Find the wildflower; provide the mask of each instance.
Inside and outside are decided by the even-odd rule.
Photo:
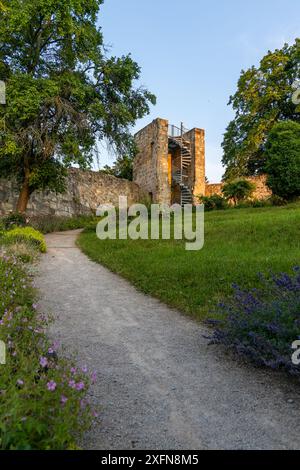
[[[48,361],[46,357],[41,357],[40,360],[40,365],[44,368],[48,366]]]
[[[22,379],[18,379],[17,381],[17,385],[21,386],[24,385],[24,381]]]
[[[61,397],[61,401],[60,399],[62,405],[64,405],[68,400],[68,398],[66,396],[62,395]]]
[[[81,369],[83,373],[87,373],[88,371],[88,369],[86,365],[81,368]]]
[[[83,382],[82,381],[78,383],[75,385],[76,390],[80,391],[83,390],[85,386]]]
[[[53,348],[50,347],[48,350],[48,354],[54,354],[54,352],[55,352]]]
[[[68,383],[71,388],[75,388],[76,384],[74,380],[70,380],[69,383]]]
[[[80,401],[80,408],[83,409],[86,407],[86,401],[82,399]]]
[[[33,302],[32,307],[35,311],[38,307],[39,306],[35,303],[34,304]]]
[[[53,391],[55,390],[57,386],[56,382],[55,382],[52,380],[47,383],[47,388],[49,391]]]
[[[93,384],[95,383],[97,378],[97,374],[95,370],[91,375],[91,380]]]
[[[72,367],[70,370],[71,374],[75,374],[76,372],[76,368]]]

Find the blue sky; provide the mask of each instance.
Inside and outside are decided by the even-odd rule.
[[[210,182],[216,182],[220,180],[223,173],[221,162],[222,153],[221,144],[224,131],[233,114],[227,105],[229,97],[235,91],[238,78],[241,70],[257,64],[266,52],[282,46],[285,42],[292,43],[296,37],[300,37],[300,0],[251,0],[245,1],[237,0],[107,0],[101,8],[99,23],[103,30],[105,44],[110,46],[110,55],[121,55],[130,52],[142,69],[140,84],[145,86],[157,96],[157,105],[151,109],[151,114],[138,122],[133,131],[139,130],[156,117],[167,118],[172,124],[179,125],[182,120],[187,128],[197,127],[204,128],[206,132],[206,172]],[[100,160],[102,164],[111,163],[115,158],[104,151]]]

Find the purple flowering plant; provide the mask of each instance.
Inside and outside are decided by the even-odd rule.
[[[1,366],[0,383],[1,396],[0,419],[0,449],[70,449],[77,448],[77,440],[81,433],[90,427],[94,419],[95,413],[86,397],[93,376],[87,368],[81,369],[64,357],[57,349],[56,341],[50,341],[46,333],[49,321],[46,315],[41,315],[36,307],[35,294],[29,274],[22,263],[11,257],[0,255],[0,339],[7,345],[6,364]],[[69,382],[74,380],[74,387],[70,387]],[[87,406],[82,407],[83,399]]]
[[[300,338],[300,267],[294,267],[292,274],[283,273],[266,275],[259,274],[260,286],[249,290],[244,290],[237,285],[233,285],[234,293],[233,298],[219,304],[214,315],[214,319],[208,320],[209,325],[214,326],[214,332],[209,338],[212,344],[222,344],[259,366],[265,366],[274,369],[282,369],[295,376],[300,377],[300,366],[293,364],[292,359],[293,350],[292,343]]]

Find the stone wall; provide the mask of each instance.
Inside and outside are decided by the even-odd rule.
[[[65,193],[61,194],[57,194],[48,191],[40,192],[36,192],[32,194],[29,202],[28,209],[29,214],[68,216],[93,213],[100,204],[112,204],[117,206],[119,196],[127,196],[129,204],[138,202],[143,198],[143,194],[137,184],[127,180],[114,177],[100,172],[86,171],[75,169],[70,169],[67,181],[67,189]],[[7,180],[0,179],[0,214],[2,215],[15,210],[18,197],[18,189],[15,183]]]
[[[255,189],[252,196],[252,199],[265,199],[272,195],[271,190],[267,187],[266,182],[266,175],[259,175],[261,176],[249,177],[244,178],[255,184]],[[206,184],[205,191],[205,195],[208,196],[215,194],[221,195],[222,191],[223,183],[218,183],[216,184]]]
[[[191,172],[192,170],[191,178],[192,180],[191,185],[193,188],[194,203],[197,204],[199,195],[205,193],[205,132],[203,129],[195,128],[185,134],[184,138],[191,142],[191,149],[192,159]]]
[[[146,192],[152,196],[153,203],[164,203],[169,204],[171,199],[171,190],[168,175],[168,121],[163,119],[156,119],[136,134],[135,139],[139,152],[134,160],[133,175],[133,181],[137,184]]]

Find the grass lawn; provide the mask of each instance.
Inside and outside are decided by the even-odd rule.
[[[101,241],[96,237],[95,230],[90,229],[81,234],[78,244],[89,257],[128,279],[143,292],[150,294],[175,307],[200,319],[210,316],[214,306],[220,299],[230,295],[233,282],[245,287],[254,287],[257,283],[258,272],[281,271],[290,272],[292,267],[300,264],[300,205],[292,204],[287,206],[249,209],[235,209],[205,213],[205,245],[201,251],[185,251],[184,241],[130,240],[109,240]]]

